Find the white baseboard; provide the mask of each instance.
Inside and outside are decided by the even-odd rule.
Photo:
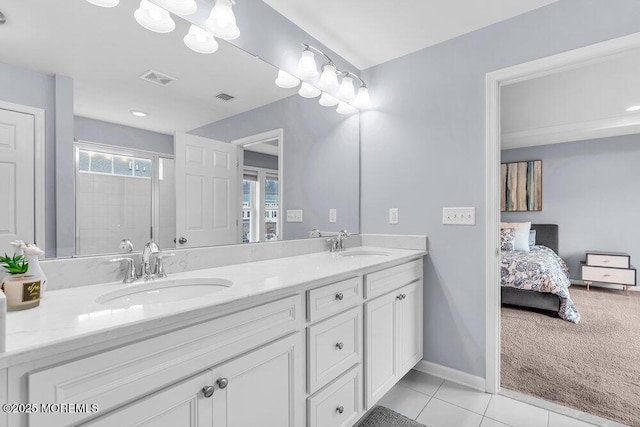
[[[485,379],[468,373],[424,360],[422,360],[413,368],[421,372],[436,376],[452,382],[472,388],[481,391],[486,391]]]

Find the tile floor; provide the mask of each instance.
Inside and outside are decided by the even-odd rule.
[[[535,406],[501,395],[491,395],[462,386],[427,374],[412,370],[391,390],[377,403],[389,408],[429,427],[588,427],[592,424]]]

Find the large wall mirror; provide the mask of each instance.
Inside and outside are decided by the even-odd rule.
[[[122,240],[129,240],[137,251],[149,240],[156,240],[162,249],[205,246],[306,238],[311,229],[359,231],[359,115],[342,115],[298,95],[295,89],[281,89],[274,84],[277,68],[221,39],[216,53],[199,54],[186,47],[183,39],[192,24],[175,15],[176,30],[162,35],[142,28],[133,18],[140,1],[121,1],[117,8],[101,8],[82,0],[5,0],[0,7],[7,20],[0,28],[0,177],[5,190],[0,215],[0,252],[11,252],[10,241],[20,239],[41,244],[49,257],[86,256],[124,251]],[[337,209],[336,222],[329,222],[329,209]],[[261,32],[260,28],[242,27],[242,32]],[[287,221],[287,211],[301,211],[301,221],[297,212]]]

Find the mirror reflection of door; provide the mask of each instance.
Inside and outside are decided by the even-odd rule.
[[[239,157],[241,165],[242,176],[240,189],[242,209],[241,222],[241,241],[244,243],[282,240],[282,224],[281,220],[282,194],[281,166],[282,162],[282,130],[278,129],[233,141],[239,148]]]

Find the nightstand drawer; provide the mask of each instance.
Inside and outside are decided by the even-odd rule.
[[[581,280],[589,281],[636,286],[636,270],[632,268],[628,269],[601,267],[590,266],[582,263],[581,268]]]
[[[625,253],[604,253],[588,252],[586,255],[586,262],[587,266],[606,267],[619,268],[626,269],[630,268],[630,256]]]

